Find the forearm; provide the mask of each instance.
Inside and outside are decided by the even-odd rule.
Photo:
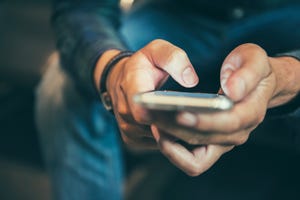
[[[56,0],[54,3],[54,12],[52,21],[57,39],[57,46],[61,56],[63,66],[73,77],[77,83],[80,83],[79,87],[88,94],[95,94],[93,75],[94,67],[100,55],[107,50],[112,49],[125,49],[123,42],[120,39],[118,31],[120,14],[118,0],[88,0],[77,3],[73,1],[63,0]]]

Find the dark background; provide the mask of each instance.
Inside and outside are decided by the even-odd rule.
[[[44,0],[27,0],[25,1],[19,0],[0,1],[0,200],[21,200],[50,199],[50,193],[49,182],[44,170],[39,149],[37,135],[34,125],[33,117],[34,89],[38,81],[43,70],[43,64],[54,48],[54,44],[51,30],[49,25],[50,7],[50,1]]]

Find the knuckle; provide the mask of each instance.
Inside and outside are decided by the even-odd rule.
[[[248,139],[248,135],[242,135],[244,136],[239,136],[234,138],[233,140],[233,144],[237,146],[244,144]]]
[[[170,52],[168,58],[170,62],[175,59],[180,60],[185,60],[187,56],[186,52],[183,50],[179,48],[173,48]]]
[[[153,49],[151,48],[155,49],[159,46],[168,44],[170,43],[162,39],[155,39],[153,40],[148,44],[151,49]]]
[[[246,43],[242,45],[243,48],[254,49],[261,48],[259,46],[253,43]]]
[[[155,39],[151,41],[150,44],[158,44],[163,43],[166,41],[162,39]]]
[[[263,121],[265,117],[266,111],[262,112],[262,110],[265,108],[259,107],[255,109],[253,114],[255,117],[252,122],[253,123],[249,125],[252,126],[256,126],[263,122]]]
[[[185,169],[185,173],[190,176],[193,177],[199,176],[202,172],[201,168],[199,167],[194,166],[190,168],[186,170]]]
[[[173,53],[175,57],[182,59],[186,59],[187,55],[185,51],[179,48],[176,48]]]
[[[186,60],[187,59],[187,55],[182,49],[175,47],[177,48],[173,48],[169,50],[166,54],[165,61],[164,63],[165,67],[169,67],[170,65],[170,68],[172,64],[178,61]]]
[[[241,47],[246,49],[253,50],[261,49],[261,47],[256,44],[252,43],[244,43],[246,44],[242,44]]]
[[[261,56],[266,56],[267,54],[265,50],[258,45],[253,43],[248,43],[244,44],[241,46],[247,50],[251,51],[255,54],[254,55],[260,56],[263,55]]]
[[[266,114],[266,112],[263,113],[258,115],[257,122],[257,124],[259,124],[263,122]]]

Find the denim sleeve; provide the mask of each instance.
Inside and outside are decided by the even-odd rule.
[[[57,43],[57,47],[60,53],[62,66],[72,77],[75,81],[78,87],[84,94],[96,98],[97,94],[93,81],[93,70],[97,60],[104,51],[110,49],[118,49],[123,50],[126,48],[119,35],[118,29],[120,24],[120,18],[121,12],[119,6],[119,0],[53,0],[53,7],[52,24],[54,28]]]

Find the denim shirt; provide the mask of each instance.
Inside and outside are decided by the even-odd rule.
[[[120,20],[122,13],[120,9],[118,0],[54,0],[52,22],[55,31],[57,42],[57,47],[60,53],[62,65],[67,72],[71,74],[83,94],[94,98],[98,96],[93,81],[93,70],[96,62],[103,52],[109,49],[114,49],[127,50],[126,45],[122,40],[119,32],[120,24]],[[226,21],[231,20],[237,20],[245,15],[251,15],[271,9],[300,2],[297,0],[290,0],[286,1],[280,0],[239,0],[241,1],[229,0],[225,2],[221,0],[136,0],[136,5],[148,5],[153,4],[164,7],[167,9],[172,9],[179,13],[182,8],[193,10],[198,13],[203,13],[210,17]],[[299,53],[291,53],[295,56],[300,57]]]

